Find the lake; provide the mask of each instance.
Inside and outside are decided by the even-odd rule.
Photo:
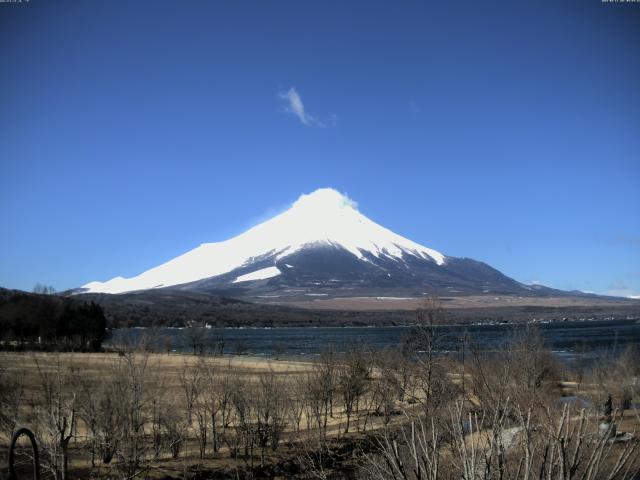
[[[388,326],[384,327],[335,327],[233,328],[212,328],[200,329],[208,344],[224,344],[224,353],[239,353],[263,356],[296,357],[313,356],[330,347],[339,352],[344,351],[354,343],[377,349],[399,346],[412,334],[412,326]],[[569,360],[578,356],[600,356],[604,353],[620,351],[632,345],[640,345],[640,320],[607,320],[545,323],[536,324],[548,347],[558,355]],[[492,324],[487,325],[443,326],[435,327],[442,336],[441,346],[443,353],[455,353],[461,351],[465,335],[468,344],[485,351],[492,351],[519,330],[525,329],[527,325]],[[114,330],[105,342],[105,347],[116,347],[120,345],[136,343],[145,336],[149,343],[159,350],[169,349],[179,352],[191,352],[190,329],[161,328],[151,329],[134,328]]]

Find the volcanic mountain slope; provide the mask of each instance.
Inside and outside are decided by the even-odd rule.
[[[484,263],[470,259],[450,257],[405,238],[372,221],[359,212],[353,201],[333,189],[320,189],[310,194],[301,196],[287,211],[227,241],[204,244],[172,260],[132,278],[117,277],[106,282],[92,282],[78,289],[78,293],[120,293],[170,287],[174,290],[209,293],[264,300],[359,296],[404,295],[409,296],[442,295],[507,294],[534,296],[564,293],[556,290],[523,285]]]

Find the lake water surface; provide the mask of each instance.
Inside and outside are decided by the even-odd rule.
[[[220,328],[203,329],[202,333],[208,340],[208,344],[224,344],[224,353],[244,353],[254,355],[288,357],[315,356],[328,347],[342,352],[355,343],[377,349],[400,346],[412,333],[412,327],[404,326],[383,327],[338,327],[314,328],[306,327],[268,328]],[[550,349],[560,356],[570,359],[579,356],[600,356],[606,352],[620,351],[632,345],[640,345],[640,320],[619,320],[542,323],[536,326]],[[473,325],[436,327],[442,338],[441,346],[443,353],[460,351],[466,337],[466,344],[485,351],[491,351],[518,332],[527,329],[526,325],[502,325]],[[152,329],[135,329],[116,329],[105,343],[106,347],[135,343],[145,336],[149,338],[149,342],[160,350],[168,347],[173,351],[186,352],[191,350],[189,330],[168,328]]]

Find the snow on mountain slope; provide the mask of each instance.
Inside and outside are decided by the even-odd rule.
[[[341,247],[362,261],[368,262],[365,252],[378,258],[383,257],[401,261],[407,255],[442,265],[446,263],[446,257],[440,253],[409,240],[377,224],[360,213],[352,200],[333,189],[325,188],[300,197],[287,211],[227,241],[204,244],[172,260],[132,278],[117,277],[106,282],[92,282],[82,286],[84,292],[117,293],[178,285],[217,276],[264,259],[272,257],[274,262],[311,245],[324,245]],[[272,277],[280,273],[275,266],[267,268],[261,265],[261,273],[254,271],[236,278],[236,282]]]
[[[231,283],[238,283],[247,281],[260,280],[272,278],[281,274],[280,270],[276,267],[267,267],[238,277]]]

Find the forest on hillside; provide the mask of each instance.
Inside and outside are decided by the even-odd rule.
[[[79,301],[73,298],[57,296],[50,293],[31,293],[5,290],[0,297],[0,350],[57,350],[96,351],[100,349],[106,334],[107,320],[102,307],[94,302]]]

